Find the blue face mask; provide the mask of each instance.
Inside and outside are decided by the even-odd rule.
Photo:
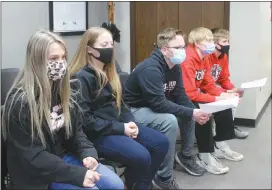
[[[170,58],[170,60],[173,64],[177,65],[178,64],[182,64],[180,63],[184,62],[185,58],[186,58],[186,54],[185,49],[175,49],[173,53],[174,55],[174,56]]]
[[[207,55],[212,54],[215,50],[215,44],[213,43],[208,44],[206,45],[206,49],[202,51],[204,56]]]

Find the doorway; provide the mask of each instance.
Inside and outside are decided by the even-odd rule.
[[[185,32],[186,36],[194,28],[201,26],[208,28],[222,28],[229,29],[229,13],[230,11],[229,6],[230,6],[229,2],[157,2],[139,2],[135,1],[130,3],[130,9],[131,41],[131,72],[135,67],[135,66],[149,56],[156,45],[156,38],[158,33],[165,28],[170,27],[174,28],[178,28]]]

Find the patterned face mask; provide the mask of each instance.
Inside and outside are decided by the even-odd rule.
[[[62,79],[66,73],[67,69],[67,63],[64,59],[64,61],[57,61],[49,62],[47,65],[47,70],[48,70],[47,74],[49,79],[54,81]]]

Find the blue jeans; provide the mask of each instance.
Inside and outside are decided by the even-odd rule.
[[[105,166],[101,164],[100,163],[96,170],[100,175],[101,173],[100,180],[96,182],[94,187],[90,188],[84,188],[75,186],[70,184],[58,183],[53,182],[50,187],[49,190],[74,190],[76,189],[87,190],[110,189],[124,189],[124,185],[122,181],[117,174],[116,174],[111,170]],[[65,162],[69,164],[76,165],[84,167],[82,164],[82,162],[75,157],[71,155],[67,155],[63,158]]]
[[[94,143],[99,155],[110,160],[118,162],[125,165],[126,169],[124,174],[125,178],[125,183],[128,189],[148,189],[151,183],[153,178],[158,170],[166,155],[168,151],[169,143],[167,137],[161,133],[157,131],[141,125],[137,124],[139,129],[139,133],[136,139],[133,139],[127,136],[123,135],[117,135],[103,136],[98,138]]]

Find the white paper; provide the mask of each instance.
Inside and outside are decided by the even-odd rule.
[[[54,19],[54,31],[57,32],[78,31],[85,31],[86,29],[86,6],[85,8],[86,3],[84,2],[52,2],[54,3],[53,7]]]
[[[209,113],[214,113],[228,109],[237,107],[239,103],[239,98],[237,95],[236,97],[230,98],[226,100],[222,100],[210,103],[203,104],[199,104],[201,110],[206,113],[211,114]]]
[[[243,83],[241,84],[241,88],[246,89],[253,88],[262,87],[266,84],[267,80],[267,78],[263,78],[263,79],[256,80],[249,82]]]

